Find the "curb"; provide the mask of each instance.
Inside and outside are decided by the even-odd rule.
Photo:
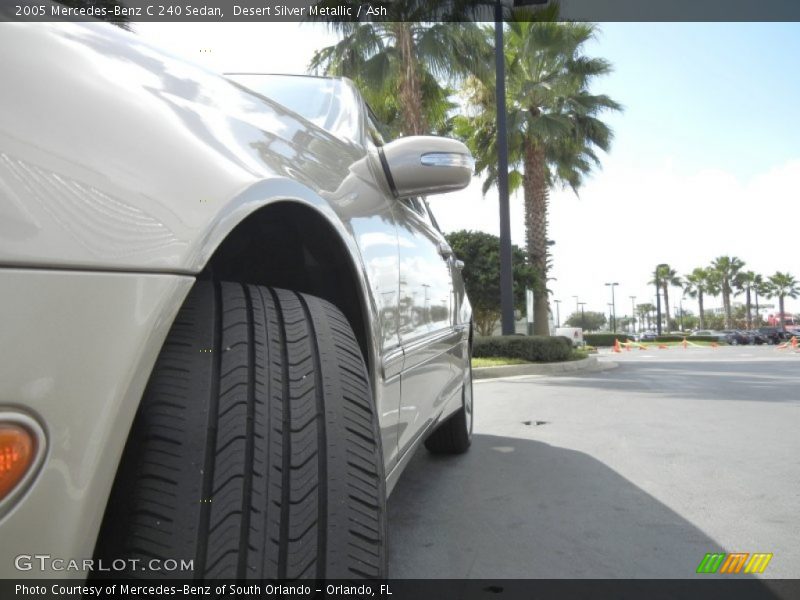
[[[528,364],[473,368],[473,379],[477,380],[528,375],[554,375],[566,373],[602,371],[618,367],[617,363],[603,361],[599,361],[594,356],[579,360],[554,363]]]

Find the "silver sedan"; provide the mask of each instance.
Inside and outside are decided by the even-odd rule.
[[[463,143],[437,137],[409,137],[387,142],[355,87],[347,80],[250,74],[217,75],[171,57],[133,35],[104,23],[0,23],[0,369],[0,456],[11,457],[0,468],[0,577],[89,576],[104,564],[119,577],[151,573],[200,578],[341,578],[386,576],[386,498],[415,449],[424,442],[434,452],[463,452],[469,447],[472,424],[471,313],[456,258],[436,224],[425,197],[467,186],[474,164]],[[46,550],[50,561],[30,558]]]

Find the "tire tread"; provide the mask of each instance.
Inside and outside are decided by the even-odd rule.
[[[378,425],[363,357],[349,324],[338,309],[322,299],[290,291],[236,283],[198,282],[180,310],[155,366],[129,438],[101,532],[97,554],[116,557],[194,559],[196,579],[251,578],[268,579],[385,577],[386,569],[385,485]],[[183,573],[130,571],[127,577],[187,576]]]

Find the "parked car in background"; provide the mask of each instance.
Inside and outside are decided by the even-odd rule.
[[[689,336],[690,337],[709,337],[713,336],[714,332],[711,330],[697,330],[692,332]]]
[[[733,344],[734,340],[733,336],[723,331],[713,330],[699,330],[692,333],[689,338],[693,337],[697,337],[714,338],[719,343]]]
[[[720,332],[726,334],[730,339],[730,343],[733,345],[745,345],[752,344],[752,339],[746,332],[738,330],[723,330]]]
[[[784,338],[789,340],[793,337],[797,337],[799,341],[800,339],[800,330],[796,327],[791,327],[791,328],[787,326]]]
[[[638,341],[654,341],[657,337],[657,333],[652,331],[646,331],[638,334],[635,339]]]
[[[554,335],[565,337],[571,340],[573,347],[580,347],[586,345],[583,336],[583,331],[581,328],[573,327],[561,327],[555,329]]]
[[[776,327],[768,327],[764,326],[757,329],[758,333],[767,340],[767,343],[772,344],[779,344],[784,339],[782,331]]]
[[[126,564],[116,577],[148,577],[149,559],[193,560],[193,579],[351,579],[387,577],[387,496],[419,446],[436,453],[461,453],[469,448],[472,429],[472,313],[456,259],[423,197],[465,188],[475,165],[464,143],[440,137],[410,136],[388,142],[352,81],[308,76],[220,75],[175,58],[123,29],[102,22],[0,23],[0,361],[0,458],[0,541],[0,578],[63,576],[63,571],[14,569],[16,554],[36,551],[84,564],[92,556]]]
[[[747,332],[751,337],[753,341],[753,344],[760,345],[766,344],[769,342],[767,337],[756,329],[751,330],[747,330]]]

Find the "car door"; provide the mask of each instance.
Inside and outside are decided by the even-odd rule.
[[[401,394],[401,374],[404,356],[398,333],[399,264],[397,227],[392,209],[396,201],[384,186],[385,175],[378,159],[378,147],[384,143],[367,106],[359,96],[359,105],[365,124],[364,144],[366,149],[365,159],[352,166],[348,184],[343,185],[336,193],[339,214],[348,214],[347,222],[361,254],[372,303],[373,337],[371,341],[377,348],[377,362],[373,371],[376,378],[374,389],[376,404],[379,415],[384,462],[387,473],[398,461],[398,418]]]
[[[430,218],[425,202],[418,198],[408,198],[394,202],[393,212],[397,226],[400,274],[399,289],[399,335],[404,354],[404,363],[401,381],[401,401],[398,427],[400,456],[409,449],[441,412],[445,404],[458,389],[457,370],[460,334],[454,326],[456,312],[452,271],[453,254],[450,246]]]
[[[398,335],[398,302],[399,290],[398,241],[390,203],[384,198],[385,203],[374,214],[352,217],[348,223],[361,253],[366,277],[374,304],[373,309],[373,344],[377,345],[378,362],[375,366],[376,381],[375,390],[376,405],[379,415],[384,461],[387,472],[396,464],[398,448],[397,439],[398,428],[397,424],[401,391],[401,381],[400,376],[403,364],[403,353]]]

